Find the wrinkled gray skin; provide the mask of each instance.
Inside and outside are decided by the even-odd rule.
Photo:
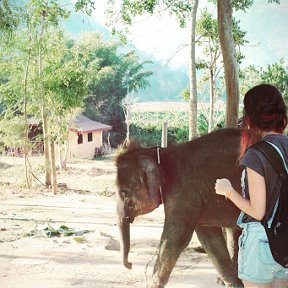
[[[153,283],[151,287],[156,288],[164,287],[167,283],[178,258],[183,250],[190,243],[194,229],[201,243],[217,270],[220,278],[227,287],[243,287],[241,282],[237,277],[237,242],[240,231],[236,225],[236,221],[240,211],[229,201],[215,193],[214,186],[216,179],[225,177],[231,180],[233,186],[240,192],[240,175],[238,164],[240,133],[239,129],[221,129],[189,142],[160,149],[160,165],[157,161],[157,148],[141,148],[129,151],[119,156],[116,160],[118,193],[117,206],[118,221],[121,238],[121,250],[124,266],[130,269],[132,265],[128,260],[130,245],[130,233],[129,228],[135,217],[151,212],[161,204],[160,185],[164,201],[165,221],[159,246],[159,250],[153,273]],[[222,231],[223,227],[229,228],[227,233],[224,238]]]

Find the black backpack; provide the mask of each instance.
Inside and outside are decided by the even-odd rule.
[[[261,224],[264,226],[268,239],[271,252],[273,257],[275,261],[283,266],[283,267],[288,268],[288,177],[282,158],[276,150],[272,145],[264,141],[260,141],[253,145],[252,147],[262,152],[269,161],[281,179],[282,183],[280,191],[280,197],[278,202],[278,206],[276,211],[270,228],[267,223],[269,219],[265,219],[261,220]]]

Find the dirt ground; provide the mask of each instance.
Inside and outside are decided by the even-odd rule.
[[[39,157],[31,158],[31,165],[37,179],[34,184],[34,188],[29,190],[22,188],[24,179],[23,158],[0,156],[0,288],[66,288],[70,287],[89,288],[95,287],[104,288],[125,287],[145,288],[150,281],[164,219],[163,206],[148,215],[138,217],[131,226],[131,247],[129,260],[133,263],[132,269],[128,270],[122,266],[120,258],[118,229],[116,225],[115,178],[115,169],[113,156],[97,160],[75,160],[69,162],[67,171],[58,173],[58,183],[67,183],[67,188],[58,191],[56,196],[51,191],[45,190],[41,184],[43,176],[43,159]],[[199,244],[194,235],[191,243],[180,257],[171,275],[167,288],[193,288],[222,287],[215,283],[217,274],[206,254],[196,252],[193,248]]]

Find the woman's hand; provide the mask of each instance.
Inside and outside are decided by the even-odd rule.
[[[215,183],[215,190],[216,194],[226,196],[227,198],[227,193],[233,189],[233,188],[230,181],[228,179],[224,178],[220,179],[217,179]]]

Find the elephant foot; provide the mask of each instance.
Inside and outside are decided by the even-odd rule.
[[[151,288],[163,288],[166,286],[164,284],[156,283],[155,282],[153,283],[147,287]]]
[[[225,284],[221,277],[219,276],[217,276],[216,281],[217,284],[222,285],[224,286]]]
[[[154,276],[154,279],[152,276],[152,278],[148,283],[148,288],[163,288],[167,285],[162,282],[164,281],[162,281],[157,277]]]
[[[224,287],[229,287],[232,288],[230,287],[235,288],[243,288],[244,287],[243,284],[229,284]]]
[[[244,286],[241,280],[238,279],[234,280],[227,281],[226,278],[224,281],[223,277],[218,276],[216,280],[217,284],[222,285],[226,287],[235,288],[243,288]]]

